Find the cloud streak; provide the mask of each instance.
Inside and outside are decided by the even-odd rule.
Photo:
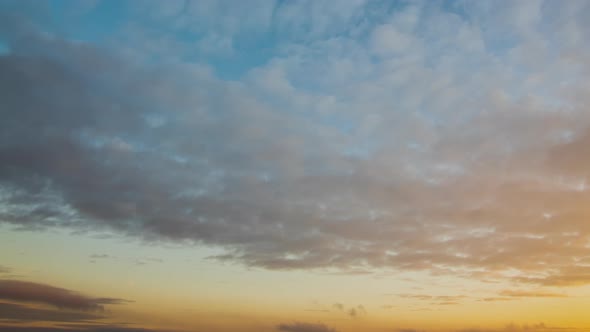
[[[12,280],[0,280],[0,299],[12,301],[40,303],[56,307],[62,309],[71,309],[85,311],[103,311],[105,305],[121,304],[127,302],[126,300],[111,298],[95,298],[86,296],[73,291],[44,284],[24,281]]]
[[[500,291],[499,295],[510,297],[533,297],[558,298],[567,297],[567,295],[560,293],[549,292],[543,291],[538,291],[516,290],[505,290],[501,292]]]
[[[90,322],[99,320],[105,318],[102,316],[94,313],[82,312],[62,311],[39,308],[33,308],[18,304],[0,302],[0,321],[5,320],[12,322],[32,323],[37,322],[67,322],[71,323],[78,322]]]

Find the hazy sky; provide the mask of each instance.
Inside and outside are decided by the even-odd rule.
[[[201,1],[177,0],[0,0],[0,332],[152,332],[156,331],[251,332],[519,332],[590,331],[590,63],[590,0],[507,1],[223,0]]]

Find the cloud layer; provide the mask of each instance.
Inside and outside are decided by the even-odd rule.
[[[205,2],[188,2],[176,7],[166,0],[158,10],[132,5],[129,20],[108,42],[81,41],[53,31],[41,18],[19,10],[6,10],[0,20],[0,39],[10,50],[0,57],[0,221],[26,228],[65,227],[86,230],[108,229],[143,239],[222,247],[227,252],[215,258],[271,269],[416,270],[482,279],[504,279],[545,286],[590,284],[589,158],[586,152],[590,139],[589,86],[590,3],[582,1],[555,2],[525,1],[503,3],[457,2],[449,6],[433,2],[391,6],[378,2],[350,1],[336,9],[327,2],[263,2],[245,19],[239,6],[227,11]],[[68,306],[73,295],[63,290],[33,289],[63,296],[57,306]],[[91,308],[104,304],[81,296],[70,305]],[[191,49],[181,31],[199,40],[197,51]],[[255,46],[266,41],[274,46],[268,53],[260,54]],[[220,56],[221,65],[214,65],[210,53]]]

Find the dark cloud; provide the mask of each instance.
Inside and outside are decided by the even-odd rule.
[[[281,324],[277,326],[277,331],[290,332],[336,332],[336,330],[325,325],[320,323],[308,323],[297,322],[290,324]]]
[[[448,69],[449,63],[464,63],[465,58],[417,57],[430,64],[396,71],[373,66],[372,73],[387,73],[395,76],[352,75],[362,81],[327,83],[327,74],[285,78],[285,91],[263,89],[279,87],[267,74],[279,60],[252,71],[244,81],[221,81],[205,66],[177,61],[160,65],[84,43],[65,40],[49,32],[41,32],[29,21],[4,12],[0,18],[0,33],[11,52],[0,57],[0,212],[0,220],[24,228],[70,227],[82,231],[112,230],[149,241],[173,241],[190,245],[216,245],[228,250],[215,258],[271,269],[330,269],[354,273],[383,268],[455,275],[486,281],[494,278],[541,285],[577,285],[590,283],[590,271],[584,269],[590,251],[585,240],[590,233],[587,179],[589,128],[586,75],[573,79],[568,72],[585,73],[589,64],[550,61],[570,69],[538,67],[538,72],[555,74],[533,89],[521,84],[537,77],[514,77],[516,62],[501,71],[493,55],[479,55],[476,68],[462,65]],[[314,86],[325,87],[324,95],[306,93]],[[277,68],[277,72],[308,72],[296,68]],[[518,277],[504,278],[502,271],[518,271]],[[553,11],[543,7],[542,15],[552,18]],[[309,82],[303,89],[294,85],[301,80]],[[556,82],[570,82],[568,92]],[[466,18],[465,28],[475,25]],[[370,63],[351,67],[369,68]],[[318,109],[329,100],[328,109]]]
[[[127,327],[123,326],[109,325],[98,326],[94,325],[84,326],[82,325],[78,325],[74,327],[33,327],[11,326],[4,326],[0,325],[0,332],[167,332],[163,330],[158,330],[138,328]],[[169,330],[166,331],[170,332]]]
[[[0,280],[0,299],[16,301],[39,303],[53,306],[58,308],[79,310],[86,311],[103,311],[104,305],[119,304],[127,302],[126,300],[111,298],[99,298],[89,297],[66,289],[55,287],[49,285],[23,281],[13,280]]]
[[[0,320],[16,321],[28,323],[41,321],[50,322],[75,322],[94,321],[104,318],[104,316],[86,312],[75,312],[59,310],[53,310],[42,308],[34,308],[22,305],[11,303],[4,303],[0,302]]]

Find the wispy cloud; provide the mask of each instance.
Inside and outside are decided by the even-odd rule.
[[[579,329],[568,327],[553,326],[540,322],[538,323],[528,324],[518,324],[512,323],[506,324],[503,328],[497,329],[473,328],[460,330],[456,332],[517,332],[521,331],[544,332],[548,332],[571,331],[582,331]]]
[[[461,303],[461,301],[466,299],[469,297],[465,295],[438,295],[416,294],[398,294],[397,296],[401,298],[423,301],[428,301],[432,304],[437,305],[455,305]]]
[[[549,292],[541,290],[504,290],[499,293],[499,295],[509,297],[537,297],[558,298],[567,297],[567,295],[562,293]]]
[[[114,257],[107,254],[93,254],[89,256],[89,258],[94,259],[101,259],[114,258]]]

